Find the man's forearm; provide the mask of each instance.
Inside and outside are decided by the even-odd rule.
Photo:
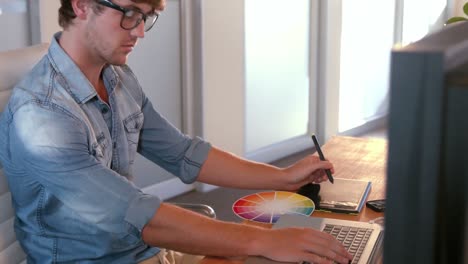
[[[270,189],[287,188],[287,178],[284,173],[283,169],[267,164],[250,161],[237,156],[231,153],[212,147],[209,153],[206,161],[203,165],[197,180],[201,182],[207,183],[220,186],[250,189]]]
[[[220,221],[206,217],[170,204],[163,203],[149,223],[144,228],[142,232],[143,241],[148,244],[154,246],[171,249],[183,252],[200,255],[227,256],[246,256],[251,254],[258,244],[256,240],[263,238],[265,233],[271,230],[258,227]]]
[[[203,182],[220,186],[250,189],[269,189],[295,191],[305,184],[313,182],[321,182],[327,180],[325,172],[325,169],[330,169],[333,173],[333,165],[328,161],[321,161],[318,156],[309,155],[286,168],[279,168],[268,164],[255,162],[244,159],[225,151],[212,147],[205,162],[201,168],[197,180]]]
[[[341,263],[348,263],[351,257],[340,243],[329,234],[310,228],[288,228],[272,229],[243,224],[231,223],[218,221],[175,206],[163,203],[149,223],[143,228],[143,239],[147,244],[193,254],[224,257],[229,256],[237,257],[252,256],[261,256],[283,262],[300,262],[305,261],[316,263],[329,263],[333,261]]]

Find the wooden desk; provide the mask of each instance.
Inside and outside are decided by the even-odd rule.
[[[387,141],[382,139],[374,139],[335,136],[321,147],[325,157],[333,163],[335,170],[334,177],[340,178],[363,179],[371,181],[372,185],[368,200],[381,199],[385,198],[385,183],[387,152]],[[383,213],[375,212],[364,206],[362,211],[357,215],[341,214],[315,211],[312,216],[365,222],[383,216]],[[242,264],[243,260],[230,260],[222,258],[208,257],[201,262],[204,264]],[[248,222],[248,224],[256,224],[252,222]],[[258,224],[258,225],[267,226],[264,224]]]

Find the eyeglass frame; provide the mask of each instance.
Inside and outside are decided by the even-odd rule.
[[[121,28],[127,30],[131,30],[139,26],[141,22],[142,22],[146,23],[148,16],[155,16],[153,23],[146,29],[145,27],[145,32],[147,32],[151,29],[152,29],[159,17],[159,15],[157,12],[153,12],[153,14],[149,15],[142,12],[142,11],[135,8],[126,8],[116,4],[109,0],[97,0],[97,3],[106,7],[108,7],[118,11],[122,12],[122,15],[120,23]],[[123,25],[124,19],[129,16],[125,16],[127,12],[136,12],[142,15],[142,17],[141,18],[137,20],[136,24],[132,27],[126,29]]]

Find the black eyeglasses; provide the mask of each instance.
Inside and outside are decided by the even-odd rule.
[[[139,10],[135,9],[125,8],[118,5],[114,3],[109,0],[98,0],[97,3],[99,4],[122,12],[122,16],[120,25],[123,29],[127,30],[131,30],[135,28],[143,21],[144,23],[144,28],[145,32],[149,31],[153,26],[156,22],[159,16],[159,13],[145,14]]]

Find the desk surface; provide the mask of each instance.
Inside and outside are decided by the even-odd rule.
[[[364,138],[360,138],[336,136],[327,142],[322,148],[325,157],[333,163],[335,170],[334,177],[343,178],[368,180],[372,182],[372,188],[367,200],[381,199],[385,198],[385,178],[387,154],[387,141],[383,139]],[[311,216],[318,217],[334,218],[338,219],[360,221],[368,221],[383,216],[383,213],[378,213],[371,210],[364,206],[362,211],[357,215],[353,215],[323,212],[314,212]],[[244,263],[240,260],[228,260],[220,258],[209,257],[204,259],[202,263],[206,264],[217,263]]]

